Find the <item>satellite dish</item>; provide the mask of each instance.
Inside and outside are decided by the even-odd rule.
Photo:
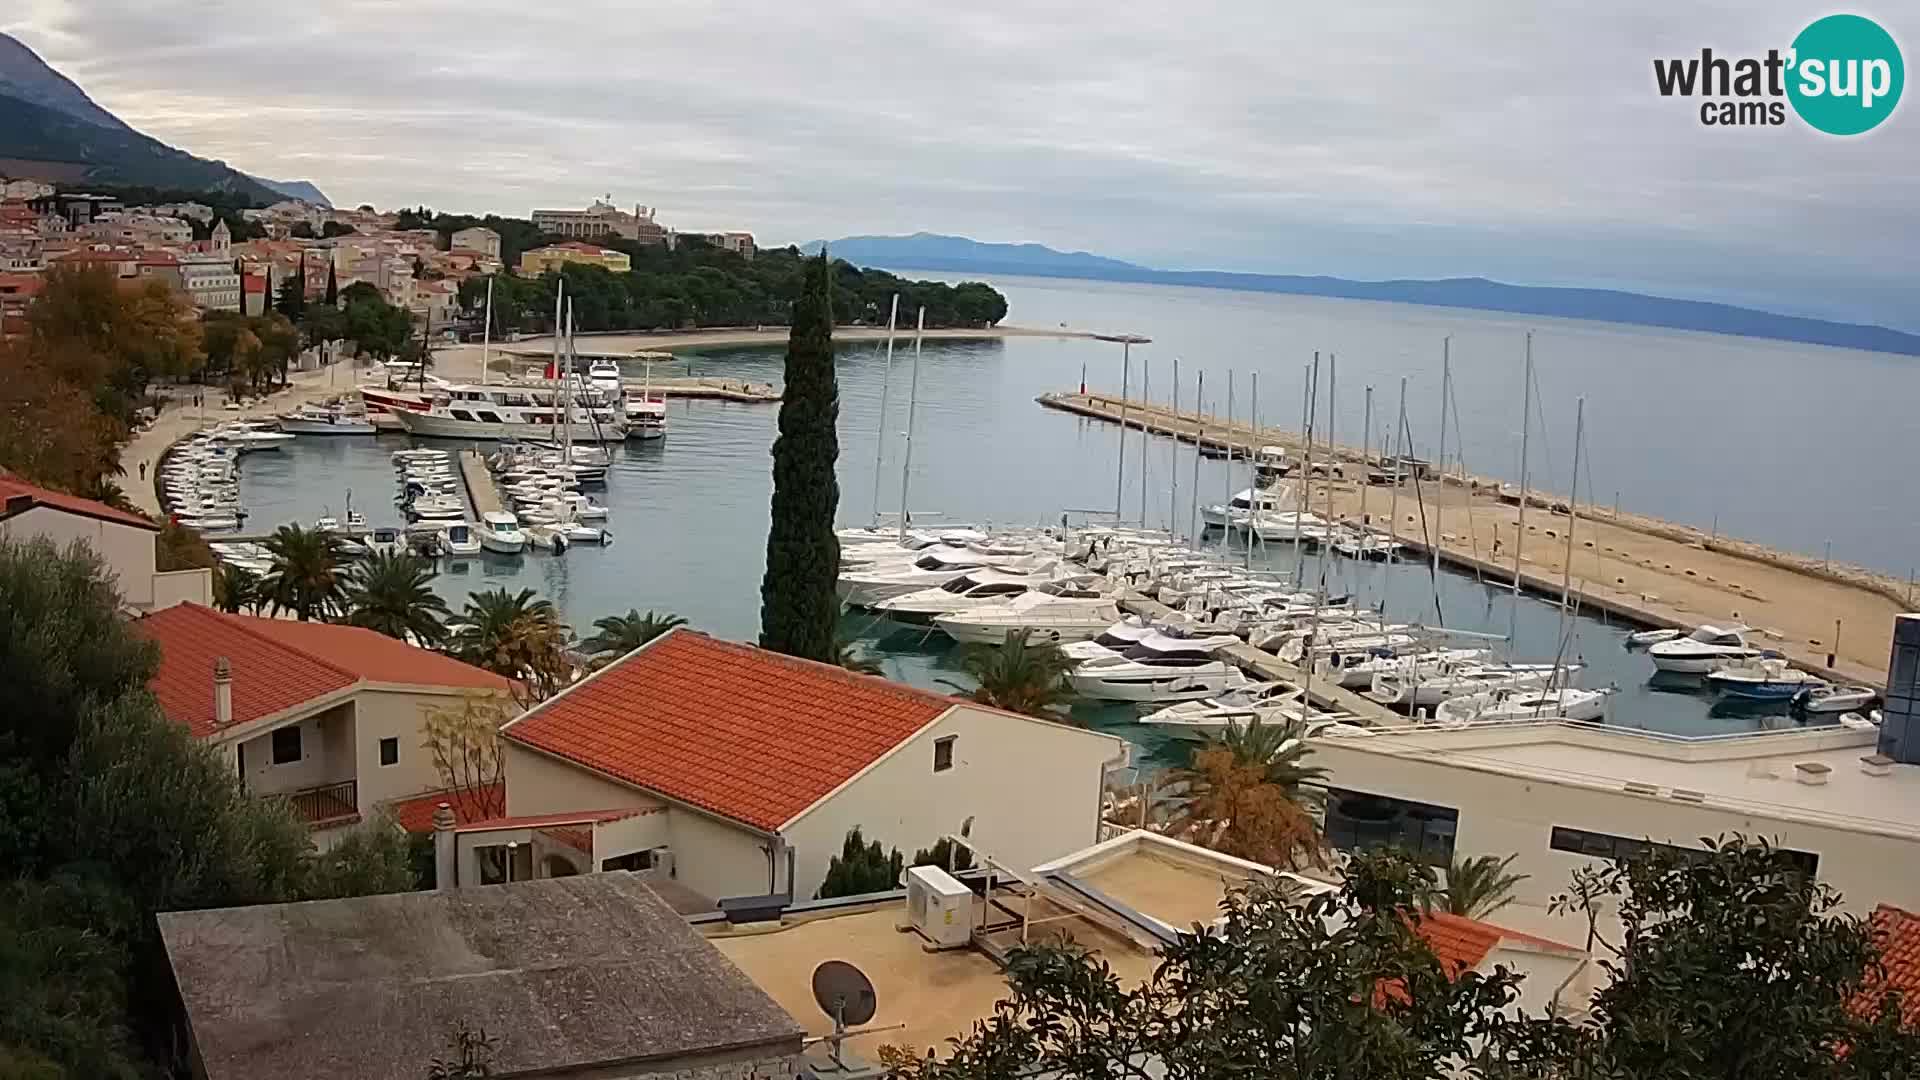
[[[877,1010],[877,995],[871,982],[860,969],[845,961],[829,960],[818,965],[812,975],[811,986],[815,1000],[819,1007],[840,1026],[865,1024],[872,1020]]]

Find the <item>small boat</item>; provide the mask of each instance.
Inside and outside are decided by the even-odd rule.
[[[1728,662],[1761,658],[1762,650],[1748,645],[1745,635],[1751,628],[1740,626],[1723,628],[1710,625],[1702,625],[1688,635],[1652,645],[1648,651],[1657,671],[1703,675]]]
[[[1842,727],[1854,730],[1869,731],[1877,730],[1880,726],[1881,710],[1875,710],[1865,716],[1858,712],[1848,712],[1841,715],[1838,722]]]
[[[1593,721],[1602,718],[1611,689],[1590,690],[1565,686],[1561,688],[1499,691],[1491,694],[1458,697],[1442,702],[1436,710],[1435,718],[1438,723],[1451,726],[1475,722],[1541,720]]]
[[[554,525],[529,525],[523,529],[526,547],[530,550],[546,551],[556,555],[564,554],[570,542],[562,530]]]
[[[374,528],[366,542],[366,547],[371,554],[379,555],[381,554],[394,555],[405,553],[406,547],[399,529],[388,527]]]
[[[464,518],[467,511],[462,499],[446,496],[418,497],[408,505],[407,512],[416,519],[447,520]]]
[[[442,546],[449,557],[461,557],[477,555],[482,549],[482,544],[473,525],[463,520],[447,522],[444,532]]]
[[[486,550],[501,554],[518,554],[525,550],[528,543],[528,535],[520,529],[518,522],[513,514],[499,511],[490,511],[484,514],[480,530],[480,543]]]
[[[1214,657],[1215,649],[1239,643],[1239,638],[1228,635],[1189,637],[1154,628],[1125,650],[1080,661],[1067,675],[1068,683],[1078,696],[1101,700],[1142,702],[1175,701],[1208,698],[1248,684],[1237,665]]]
[[[1757,660],[1741,661],[1722,665],[1709,672],[1706,680],[1710,689],[1718,696],[1753,702],[1789,702],[1802,692],[1827,683],[1816,675],[1791,667],[1784,658],[1762,658]]]
[[[278,422],[281,431],[292,435],[347,435],[374,434],[377,430],[363,407],[356,409],[337,404],[331,406],[303,405],[296,409],[279,415]]]
[[[1266,724],[1279,724],[1306,717],[1311,711],[1300,688],[1284,683],[1249,683],[1213,697],[1178,702],[1143,715],[1138,722],[1144,725],[1158,727],[1177,738],[1202,740],[1233,725],[1246,726],[1256,721]]]
[[[1636,648],[1647,648],[1653,645],[1673,640],[1681,636],[1682,631],[1672,628],[1663,628],[1637,632],[1628,635],[1624,641],[1629,649]]]
[[[1790,705],[1795,712],[1810,715],[1841,713],[1861,713],[1878,703],[1881,694],[1870,686],[1822,684],[1800,688],[1791,698]]]

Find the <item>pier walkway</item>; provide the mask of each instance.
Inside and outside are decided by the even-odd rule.
[[[1409,719],[1366,697],[1323,680],[1309,681],[1308,673],[1268,653],[1243,642],[1222,647],[1214,655],[1231,662],[1260,679],[1280,682],[1305,689],[1310,703],[1321,708],[1350,714],[1369,727],[1404,727],[1412,724]],[[1156,601],[1136,593],[1125,592],[1118,603],[1124,611],[1155,620],[1170,619],[1179,614]]]
[[[501,512],[505,509],[486,463],[479,451],[468,449],[459,452],[458,458],[467,498],[476,522],[482,520],[484,514],[490,512]]]
[[[1566,587],[1582,608],[1598,609],[1632,624],[1690,629],[1703,623],[1748,625],[1756,646],[1779,650],[1797,666],[1833,678],[1878,685],[1884,680],[1894,614],[1911,609],[1914,599],[1909,582],[1582,501],[1575,523],[1564,496],[1530,492],[1522,531],[1517,493],[1497,481],[1460,472],[1402,481],[1396,500],[1393,487],[1362,483],[1363,470],[1351,469],[1355,476],[1286,481],[1314,514],[1387,533],[1414,552],[1409,561],[1437,561],[1496,585],[1511,586],[1517,573],[1521,588],[1558,601]],[[1108,422],[1146,431],[1209,447],[1232,448],[1236,459],[1255,447],[1283,446],[1297,465],[1306,449],[1298,432],[1235,421],[1097,394],[1049,393],[1037,399],[1045,407]],[[1315,443],[1313,461],[1364,464],[1366,472],[1380,469],[1379,460],[1355,448]],[[1176,531],[1186,531],[1190,520],[1173,521]]]

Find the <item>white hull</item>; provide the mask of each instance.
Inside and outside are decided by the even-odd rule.
[[[378,430],[371,420],[353,419],[341,419],[335,422],[322,419],[308,419],[296,420],[282,417],[279,421],[280,431],[295,435],[362,435],[375,434]]]
[[[407,433],[415,436],[489,441],[539,439],[546,440],[557,437],[560,425],[548,424],[468,421],[416,412],[398,412],[394,414]],[[576,441],[622,441],[627,433],[617,424],[597,424],[576,422],[571,424],[571,438]]]
[[[1567,689],[1460,698],[1442,704],[1436,714],[1436,720],[1445,724],[1476,722],[1561,719],[1576,721],[1593,721],[1603,717],[1610,690]]]
[[[1004,644],[1007,631],[1026,630],[1029,642],[1061,645],[1089,641],[1107,629],[1116,620],[1106,616],[1077,621],[1073,620],[1039,623],[989,622],[969,622],[963,614],[958,616],[941,616],[933,619],[936,627],[958,642],[992,645]]]
[[[1672,673],[1706,675],[1716,667],[1735,661],[1755,658],[1760,655],[1759,650],[1747,649],[1733,649],[1706,654],[1687,654],[1679,655],[1652,653],[1652,658],[1655,668],[1660,671]]]
[[[1489,694],[1499,691],[1531,690],[1545,686],[1557,671],[1552,665],[1542,665],[1536,670],[1519,670],[1487,677],[1476,677],[1459,674],[1404,675],[1383,673],[1376,676],[1367,696],[1388,705],[1400,705],[1410,709],[1436,707],[1451,699]],[[1560,669],[1572,673],[1578,666],[1568,666]]]
[[[1142,664],[1084,667],[1067,676],[1070,686],[1080,696],[1101,700],[1137,702],[1167,702],[1201,699],[1215,696],[1244,683],[1244,676],[1232,665],[1216,661],[1204,665],[1188,667],[1156,667]]]
[[[502,536],[482,531],[480,543],[485,550],[500,554],[518,554],[524,551],[527,542],[524,534]]]

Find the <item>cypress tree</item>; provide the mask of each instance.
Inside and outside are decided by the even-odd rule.
[[[833,348],[832,270],[825,250],[806,264],[801,295],[794,305],[776,440],[772,449],[774,486],[762,598],[760,646],[776,651],[829,664],[837,663],[836,631],[841,607],[835,589],[841,551],[834,529],[838,498],[836,472],[838,403]]]
[[[323,302],[329,307],[338,307],[338,291],[334,261],[330,256],[328,264],[328,273]]]

